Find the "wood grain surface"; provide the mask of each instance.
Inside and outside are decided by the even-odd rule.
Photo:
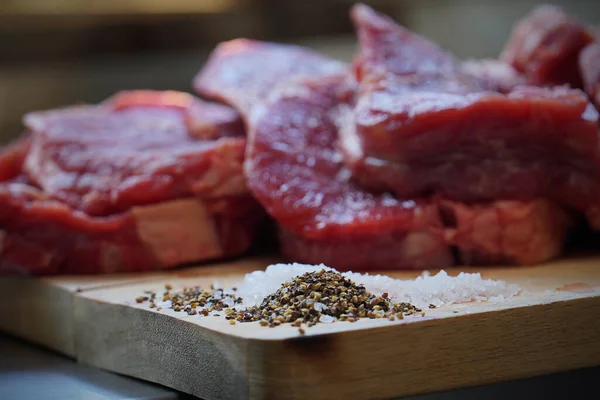
[[[76,294],[111,287],[155,280],[167,280],[173,276],[183,277],[205,273],[215,274],[223,264],[211,264],[211,265],[167,271],[161,271],[149,273],[132,273],[90,276],[63,276],[36,278],[21,276],[8,276],[0,277],[0,330],[74,358],[76,356],[73,332],[73,303]],[[253,265],[266,265],[270,262],[274,262],[275,258],[261,258],[259,262],[253,259],[230,263],[226,266],[246,265],[249,261]]]
[[[72,352],[80,362],[164,385],[205,399],[282,398],[292,399],[387,398],[445,390],[556,372],[600,364],[600,325],[596,322],[600,311],[600,257],[583,256],[558,261],[537,267],[517,268],[454,268],[447,271],[452,275],[461,271],[482,272],[482,276],[519,284],[524,291],[520,296],[499,304],[481,303],[459,304],[426,311],[425,316],[406,317],[403,321],[363,320],[353,323],[322,324],[307,329],[304,336],[294,327],[265,328],[253,323],[231,325],[222,317],[191,316],[166,309],[157,311],[134,301],[145,290],[161,291],[167,282],[175,289],[190,285],[208,286],[217,280],[225,286],[239,282],[245,273],[266,267],[272,260],[261,258],[135,277],[113,277],[96,286],[78,282],[76,277],[29,281],[31,293],[39,291],[39,301],[59,290],[71,308]],[[37,342],[56,348],[60,330],[44,328],[52,333]],[[57,317],[64,304],[44,299]],[[418,271],[387,273],[398,278],[416,277]],[[31,321],[25,316],[19,316],[24,321]],[[6,330],[5,321],[0,328]]]

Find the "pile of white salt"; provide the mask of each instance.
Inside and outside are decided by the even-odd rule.
[[[495,303],[499,303],[519,294],[520,290],[519,286],[502,281],[487,279],[483,279],[479,273],[461,273],[456,276],[449,276],[444,270],[434,275],[430,275],[426,272],[415,279],[407,280],[396,279],[383,275],[374,275],[348,272],[342,273],[345,277],[359,284],[363,284],[368,291],[376,295],[382,295],[385,291],[395,302],[407,302],[421,308],[425,308],[432,304],[438,307],[458,303],[487,301]],[[283,283],[305,273],[318,271],[322,269],[336,271],[323,265],[310,265],[294,263],[295,264],[276,264],[268,266],[265,271],[256,271],[245,275],[243,282],[237,286],[236,295],[243,299],[243,306],[260,305],[264,298],[276,292]]]

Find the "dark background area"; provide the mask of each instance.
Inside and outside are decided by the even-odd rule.
[[[348,0],[13,0],[0,0],[0,143],[4,143],[20,133],[22,113],[80,102],[98,102],[119,90],[136,88],[190,90],[191,79],[200,68],[210,50],[220,41],[242,37],[304,44],[342,60],[351,60],[355,41],[347,10],[355,2]],[[532,9],[537,0],[377,0],[365,2],[388,14],[410,28],[436,41],[462,58],[496,57],[507,38],[513,23]],[[558,0],[553,2],[591,24],[600,24],[600,0]]]

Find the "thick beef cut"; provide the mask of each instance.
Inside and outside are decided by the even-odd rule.
[[[279,82],[293,76],[303,76],[308,77],[325,76],[346,71],[346,65],[338,61],[332,60],[309,49],[297,46],[263,42],[246,39],[237,39],[219,44],[213,52],[206,65],[194,79],[194,88],[204,96],[222,101],[233,106],[242,112],[247,113],[251,110],[253,106],[264,100],[268,92]],[[260,69],[255,68],[260,65]]]
[[[31,148],[25,162],[25,169],[28,175],[47,195],[89,215],[102,216],[124,211],[134,206],[193,196],[212,199],[247,194],[242,174],[245,140],[243,127],[239,115],[227,106],[206,103],[186,93],[171,92],[134,91],[120,93],[102,104],[31,113],[24,117],[26,127],[33,133]]]
[[[463,265],[530,265],[554,258],[562,253],[567,234],[573,224],[573,218],[555,203],[541,199],[525,202],[503,201],[481,204],[466,204],[444,200],[439,203],[446,227],[446,236],[448,241],[458,248],[459,263]]]
[[[245,138],[224,138],[212,141],[212,146],[224,148],[216,152],[210,152],[211,142],[204,140],[195,158],[216,157],[209,161],[193,160],[194,151],[188,153],[183,143],[189,141],[181,124],[187,117],[175,100],[187,98],[173,93],[137,93],[121,94],[104,105],[29,115],[30,134],[0,152],[0,273],[17,272],[33,274],[86,273],[102,273],[152,270],[169,268],[185,263],[235,256],[247,250],[263,215],[259,206],[246,190],[240,188],[235,196],[213,196],[212,188],[218,186],[218,182],[212,182],[201,189],[173,198],[175,190],[170,189],[169,194],[156,196],[161,200],[150,203],[143,191],[152,189],[152,179],[157,179],[158,187],[165,188],[167,183],[191,165],[211,165],[215,169],[225,161],[226,175],[238,171],[232,180],[242,182],[242,164]],[[93,216],[85,212],[82,197],[86,196],[86,186],[91,192],[98,189],[103,202],[121,211],[109,215]],[[187,131],[195,138],[207,136],[200,132],[213,132],[208,136],[215,137],[215,127],[209,123],[209,114],[205,109],[190,119],[193,123]],[[235,136],[233,126],[240,128],[239,115],[220,105],[213,116],[225,125],[222,136]],[[145,179],[131,180],[130,188],[140,191],[141,201],[137,202],[130,195],[124,203],[119,179],[109,176],[109,171],[124,179],[138,176]],[[22,166],[26,160],[39,167],[24,171]],[[234,149],[235,158],[223,154],[229,149]],[[60,190],[44,191],[43,184]],[[201,114],[207,121],[204,125],[196,118]],[[237,123],[224,117],[228,114],[235,116]],[[168,166],[174,167],[174,173],[168,174]],[[110,198],[106,193],[116,193],[116,198]],[[128,117],[118,113],[131,111]],[[101,209],[105,215],[111,207]],[[32,179],[24,172],[33,172]],[[218,170],[212,176],[222,176]],[[167,134],[172,134],[168,145]],[[190,173],[191,178],[201,175]]]
[[[526,78],[509,64],[495,59],[488,59],[474,60],[468,60],[462,63],[462,72],[473,77],[478,80],[479,85],[485,90],[496,91],[503,93],[507,93],[518,86],[526,84]]]
[[[269,67],[273,60],[289,51],[295,54],[310,53],[293,47],[287,50],[280,46],[271,48],[274,52],[272,57],[267,51],[267,45],[258,45],[256,55],[246,47],[240,47],[224,52],[221,45],[208,64],[210,74],[202,71],[195,83],[201,94],[223,99],[244,110],[249,128],[245,171],[249,187],[253,194],[279,224],[281,247],[285,256],[292,261],[312,263],[323,263],[339,269],[437,268],[449,265],[452,261],[448,246],[443,241],[443,234],[437,207],[425,201],[399,201],[388,195],[375,195],[361,189],[351,182],[335,145],[338,133],[337,119],[345,99],[351,96],[344,83],[345,75],[322,76],[332,61],[298,56],[294,61],[295,67],[303,71],[317,71],[313,74],[322,77],[306,80],[293,77],[273,88],[269,76],[284,76],[283,72]],[[235,65],[244,65],[244,79],[232,77]],[[277,64],[289,72],[289,66],[283,57]],[[203,90],[210,85],[219,92]],[[261,93],[261,101],[256,101],[256,93]],[[306,62],[313,66],[299,66]]]
[[[251,243],[258,219],[258,210],[251,199],[211,200],[205,201],[190,198],[131,208],[126,212],[106,217],[91,217],[54,200],[49,200],[43,192],[31,186],[16,182],[0,183],[0,273],[15,272],[31,274],[84,274],[143,271],[171,268],[184,263],[234,256],[246,251]]]
[[[134,90],[119,93],[104,103],[117,110],[125,110],[133,108],[146,107],[150,109],[157,108],[167,108],[182,111],[184,116],[184,123],[190,136],[195,139],[206,140],[214,140],[227,137],[245,137],[245,132],[242,120],[237,111],[230,107],[221,104],[202,101],[186,93],[169,91]]]
[[[21,167],[30,147],[30,138],[28,134],[25,134],[7,146],[0,146],[0,182],[3,182],[11,180],[22,180],[26,178],[21,175]]]
[[[579,56],[579,65],[581,76],[583,80],[585,90],[595,104],[598,110],[600,110],[600,43],[592,43],[582,50]]]
[[[593,40],[591,32],[581,23],[574,18],[566,14],[561,8],[551,5],[539,5],[527,17],[517,22],[505,47],[500,55],[500,59],[512,65],[526,76],[529,82],[535,85],[553,85],[567,83],[576,88],[582,88],[582,83],[578,68],[578,53]]]
[[[355,177],[365,186],[377,190],[391,190],[404,199],[436,194],[446,198],[467,202],[506,200],[530,201],[539,198],[547,198],[563,206],[586,213],[594,226],[599,227],[600,171],[598,114],[583,92],[562,87],[544,88],[521,86],[515,88],[506,95],[482,90],[481,83],[469,81],[452,58],[432,44],[364,6],[357,6],[352,10],[360,41],[358,64],[360,93],[355,110],[356,121],[342,130],[342,149]]]
[[[248,152],[245,168],[248,184],[254,195],[274,218],[280,223],[282,251],[289,259],[302,262],[321,263],[340,269],[430,268],[450,264],[449,252],[440,239],[440,222],[436,206],[424,201],[400,201],[388,196],[373,195],[358,188],[349,181],[335,148],[338,129],[332,116],[337,103],[336,91],[340,83],[323,79],[281,88],[280,92],[273,94],[250,124]]]

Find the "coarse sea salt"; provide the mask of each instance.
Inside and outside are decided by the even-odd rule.
[[[412,280],[402,280],[383,275],[374,275],[349,272],[342,273],[345,277],[359,284],[363,284],[368,291],[378,296],[386,292],[395,302],[407,302],[422,308],[432,304],[438,307],[458,303],[487,301],[493,303],[501,303],[514,296],[518,295],[521,289],[516,285],[497,280],[483,279],[479,273],[461,273],[455,277],[449,276],[444,270],[433,276],[426,272]],[[245,275],[244,281],[237,286],[237,295],[243,299],[243,306],[247,307],[260,304],[265,297],[277,291],[284,282],[304,273],[318,271],[322,269],[336,271],[324,265],[310,265],[294,263],[292,264],[276,264],[268,266],[265,271],[256,271]]]

